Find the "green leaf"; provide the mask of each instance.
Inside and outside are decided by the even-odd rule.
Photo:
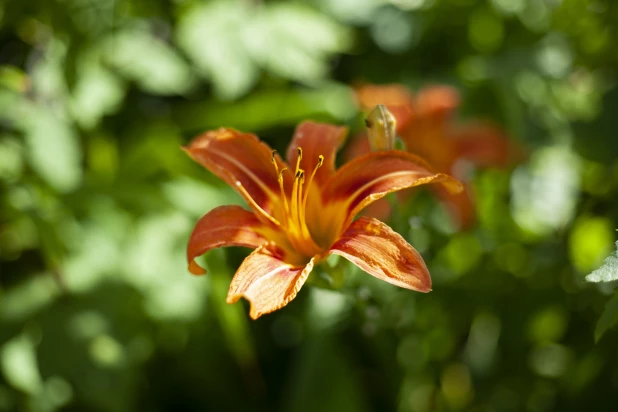
[[[595,341],[598,342],[603,335],[608,329],[612,327],[618,323],[618,291],[616,291],[611,299],[607,303],[605,309],[600,318],[597,324],[595,331]],[[618,259],[616,259],[616,263],[618,263]],[[614,272],[615,275],[618,272]]]
[[[13,181],[18,179],[21,175],[23,167],[23,148],[21,142],[11,135],[7,134],[0,134],[0,181]]]
[[[174,113],[177,121],[184,130],[196,130],[214,128],[224,126],[254,131],[280,125],[293,125],[305,119],[325,120],[340,122],[346,121],[356,114],[356,104],[350,88],[336,83],[328,83],[318,89],[297,88],[291,89],[274,89],[253,93],[246,98],[236,102],[227,104],[215,101],[211,101],[181,105],[178,110]]]
[[[194,62],[204,76],[212,81],[215,92],[219,98],[233,100],[245,94],[258,81],[260,66],[281,77],[306,83],[314,83],[325,78],[328,71],[328,58],[331,54],[347,50],[350,45],[350,32],[329,18],[307,7],[294,4],[277,3],[260,6],[251,5],[247,2],[230,1],[212,3],[192,8],[180,19],[177,38],[180,45]]]
[[[212,3],[199,5],[191,9],[178,21],[177,38],[179,44],[194,62],[203,76],[211,80],[213,84],[215,93],[222,99],[235,99],[246,93],[257,81],[259,73],[259,69],[249,54],[243,37],[247,37],[247,23],[252,18],[244,2],[232,1],[226,2],[220,1]]]
[[[144,90],[151,93],[165,95],[185,93],[192,85],[194,80],[190,68],[174,49],[158,38],[148,29],[136,27],[111,35],[104,43],[104,54],[107,61],[126,77],[134,81]]]
[[[529,164],[518,168],[513,174],[511,187],[513,216],[519,226],[530,233],[543,236],[563,227],[571,221],[576,211],[576,203],[579,195],[581,162],[578,156],[567,147],[562,145],[555,145],[538,150],[532,154]]]
[[[610,256],[606,258],[602,266],[594,271],[586,277],[586,280],[590,282],[609,282],[613,281],[618,280],[618,250],[613,252]],[[616,243],[617,250],[618,248],[618,240]]]
[[[573,265],[582,273],[588,273],[599,266],[603,261],[604,257],[611,252],[611,243],[614,238],[614,234],[612,222],[609,219],[601,217],[591,217],[581,216],[575,223],[571,232],[569,241],[570,245],[570,255]]]
[[[81,150],[79,142],[74,130],[68,122],[66,117],[39,106],[28,106],[24,113],[23,124],[27,145],[29,160],[34,170],[53,187],[62,192],[68,192],[74,189],[79,185],[82,175],[81,164]]]
[[[28,394],[35,395],[41,391],[43,382],[38,368],[34,344],[31,338],[26,335],[22,335],[14,338],[5,344],[0,351],[0,363],[3,373],[10,385]]]
[[[278,3],[264,9],[255,21],[252,27],[256,35],[250,37],[251,41],[251,50],[263,66],[274,73],[286,78],[308,83],[312,83],[325,77],[328,71],[328,63],[327,58],[331,53],[342,52],[350,46],[350,37],[348,31],[325,16],[301,5]]]
[[[82,57],[79,63],[78,75],[79,75],[70,103],[72,115],[81,126],[87,128],[93,128],[100,120],[105,115],[113,113],[119,106],[123,99],[125,94],[125,86],[121,80],[109,70],[105,69],[97,57],[94,53],[88,53]]]
[[[0,86],[4,87],[10,90],[17,92],[23,92],[27,89],[29,80],[27,74],[17,67],[9,65],[2,65],[0,68]]]

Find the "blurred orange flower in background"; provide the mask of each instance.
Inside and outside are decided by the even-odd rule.
[[[362,110],[367,111],[380,104],[385,105],[397,120],[397,133],[403,141],[407,151],[421,156],[437,171],[452,175],[464,182],[465,190],[457,194],[450,193],[439,187],[434,187],[435,192],[448,207],[456,222],[462,228],[469,228],[475,222],[475,211],[472,188],[465,176],[470,166],[493,167],[505,167],[521,156],[520,151],[507,137],[501,129],[487,122],[477,121],[462,123],[455,122],[453,118],[460,101],[458,92],[454,88],[447,86],[433,86],[422,89],[414,96],[406,87],[396,84],[389,85],[365,85],[356,89],[358,103]],[[350,159],[371,151],[367,137],[363,135],[354,140],[349,146],[346,152],[346,158]],[[384,218],[389,214],[390,208],[386,201],[374,205],[370,214]]]
[[[392,192],[422,184],[440,182],[450,191],[461,191],[461,184],[450,176],[431,171],[424,161],[409,153],[398,151],[385,151],[370,153],[352,160],[336,170],[335,165],[336,153],[347,132],[345,127],[306,122],[297,127],[287,153],[287,163],[254,135],[224,128],[199,135],[184,149],[191,157],[238,191],[251,207],[250,211],[235,205],[221,206],[210,211],[198,221],[189,241],[187,252],[190,271],[195,274],[206,273],[193,260],[211,249],[224,246],[242,246],[256,249],[243,261],[232,280],[227,299],[230,304],[244,297],[251,302],[250,316],[254,319],[284,306],[295,297],[315,265],[332,253],[343,256],[371,275],[397,286],[423,292],[431,291],[430,275],[419,253],[398,234],[379,220],[369,217],[353,218],[366,206]]]

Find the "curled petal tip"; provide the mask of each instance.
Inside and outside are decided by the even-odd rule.
[[[207,273],[207,271],[196,263],[194,260],[190,260],[188,267],[188,270],[191,274],[196,275],[203,275]]]
[[[463,184],[458,180],[451,176],[444,174],[440,173],[438,174],[442,179],[442,183],[449,193],[453,194],[457,194],[463,192],[464,188]]]

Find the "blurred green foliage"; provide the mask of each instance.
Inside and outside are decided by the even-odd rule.
[[[547,411],[614,410],[618,396],[617,295],[609,299],[616,280],[615,252],[590,278],[596,285],[583,281],[611,252],[618,225],[618,140],[615,135],[618,100],[618,3],[611,0],[324,0],[314,1],[6,0],[0,4],[0,410],[243,410]],[[212,251],[206,258],[209,275],[199,278],[186,273],[185,248],[191,228],[200,216],[217,205],[242,202],[238,196],[186,157],[179,147],[204,129],[228,126],[258,133],[275,148],[284,150],[295,124],[305,118],[351,125],[355,131],[360,122],[351,87],[359,82],[402,83],[414,89],[432,83],[450,83],[462,91],[462,118],[493,118],[527,151],[527,160],[513,170],[475,170],[473,176],[479,223],[466,233],[455,233],[442,206],[425,192],[398,210],[389,223],[422,253],[434,279],[433,293],[425,295],[398,289],[349,267],[340,291],[307,286],[288,307],[254,322],[247,318],[245,303],[227,305],[224,298],[231,277],[247,250]]]

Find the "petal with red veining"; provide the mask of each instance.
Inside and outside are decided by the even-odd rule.
[[[346,227],[357,213],[372,202],[392,192],[428,183],[442,183],[450,192],[457,192],[462,190],[461,184],[455,179],[447,175],[433,172],[423,160],[409,153],[400,151],[388,151],[386,152],[375,152],[355,159],[347,163],[337,171],[324,190],[323,199],[324,203],[337,208],[337,215],[335,219],[345,222],[341,227]]]
[[[260,247],[248,256],[238,269],[231,283],[227,299],[227,303],[233,303],[243,297],[250,302],[250,316],[254,319],[278,309],[288,304],[296,295],[306,280],[314,265],[314,259],[310,260],[305,266],[296,267],[284,262],[277,257],[270,254],[266,247]]]
[[[191,235],[187,249],[187,257],[189,264],[189,271],[194,274],[205,274],[205,270],[195,263],[195,258],[212,249],[224,246],[242,246],[252,248],[256,248],[269,241],[263,235],[273,230],[260,221],[253,213],[235,205],[216,207],[200,219],[197,223]]]
[[[242,133],[232,129],[221,128],[215,131],[209,131],[197,137],[184,149],[190,156],[239,192],[247,201],[250,207],[255,208],[253,202],[267,213],[271,213],[274,207],[280,200],[280,191],[277,179],[278,175],[272,162],[272,150],[252,134]],[[277,154],[275,158],[279,169],[286,167]],[[240,184],[244,190],[239,189]]]
[[[512,157],[517,157],[519,153],[500,129],[489,124],[481,123],[474,123],[460,126],[453,130],[451,134],[455,150],[456,156],[472,161],[475,165],[482,166],[507,166]]]
[[[420,254],[397,233],[385,224],[376,219],[363,216],[351,224],[338,241],[330,248],[329,253],[340,255],[349,260],[364,271],[377,278],[397,286],[422,292],[431,292],[431,279],[427,268]]]

